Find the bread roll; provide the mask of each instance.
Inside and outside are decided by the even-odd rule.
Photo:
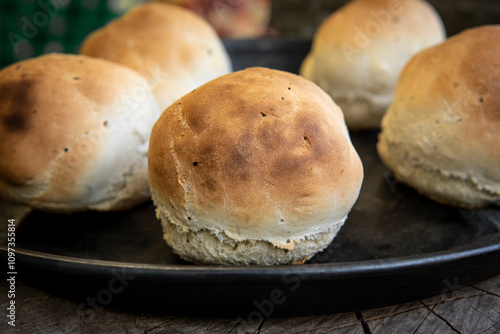
[[[126,209],[150,198],[147,170],[147,154],[150,131],[160,112],[152,91],[144,78],[131,69],[105,60],[75,55],[49,54],[10,65],[0,72],[0,197],[44,210],[69,212],[89,209],[104,210],[117,210]]]
[[[442,41],[446,36],[440,17],[427,2],[419,0],[353,0],[329,16],[316,32],[311,51],[301,65],[300,74],[316,83],[328,93],[343,110],[348,128],[354,130],[378,129],[383,115],[391,102],[398,77],[405,64],[416,52]]]
[[[79,53],[86,55],[107,59],[128,66],[142,74],[148,81],[152,88],[162,111],[176,100],[193,89],[206,82],[217,77],[231,72],[231,62],[218,36],[209,24],[202,18],[190,11],[179,6],[165,3],[152,2],[139,5],[104,27],[90,34],[83,43]]]
[[[198,263],[233,265],[302,263],[327,246],[337,234],[358,196],[363,176],[362,164],[350,140],[341,111],[326,93],[313,83],[299,76],[281,71],[261,68],[249,68],[216,79],[187,94],[166,109],[153,128],[150,144],[149,173],[153,199],[165,232],[164,237],[173,250],[184,259]]]
[[[383,120],[377,148],[382,161],[394,172],[396,179],[413,187],[423,194],[439,202],[464,207],[476,208],[500,203],[500,26],[484,26],[465,31],[434,47],[421,52],[414,57],[404,69],[397,85],[394,100]]]

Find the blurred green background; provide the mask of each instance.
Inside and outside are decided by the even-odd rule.
[[[0,47],[0,65],[3,67],[16,61],[50,52],[59,52],[76,53],[81,42],[88,33],[100,27],[120,15],[127,9],[142,1],[139,0],[109,0],[105,1],[93,0],[0,0],[0,34],[1,38]]]
[[[0,0],[0,68],[19,60],[50,52],[62,52],[75,53],[85,36],[123,13],[128,9],[142,2],[142,0]],[[273,0],[272,4],[269,36],[311,40],[316,29],[327,16],[347,2],[347,0]],[[429,0],[441,16],[446,27],[448,35],[452,35],[466,28],[484,24],[500,23],[500,3],[496,0]],[[219,6],[223,3],[232,4],[235,0],[206,0],[208,5]]]

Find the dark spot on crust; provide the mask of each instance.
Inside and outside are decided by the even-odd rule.
[[[69,147],[65,147],[67,148],[64,148],[64,152],[68,152],[69,151]]]
[[[0,85],[0,102],[1,106],[0,117],[0,122],[4,129],[9,132],[27,132],[30,118],[33,113],[37,113],[33,111],[34,99],[33,93],[34,80],[21,80],[17,81],[8,81]]]
[[[103,123],[103,126],[106,127],[108,126],[108,122],[106,119]]]
[[[24,115],[12,113],[6,116],[3,120],[4,126],[13,132],[22,131],[25,127],[25,120],[23,116]]]
[[[289,88],[288,86],[288,90],[291,90],[290,86]]]
[[[191,220],[192,218],[188,216],[188,218],[187,216],[188,220]]]
[[[196,162],[193,162],[193,166],[196,166],[194,167],[198,166],[198,162],[194,161]]]
[[[263,116],[261,117],[265,117],[268,115],[266,113],[262,112],[259,113]]]
[[[81,80],[81,78],[79,77],[73,77],[73,80],[77,81],[75,80]]]
[[[479,102],[482,103],[483,101],[483,97],[481,97],[483,96],[479,97]]]
[[[303,138],[306,143],[306,144],[309,148],[311,146],[311,142],[310,138],[305,135],[304,134]]]
[[[284,97],[281,97],[281,100],[284,100]]]

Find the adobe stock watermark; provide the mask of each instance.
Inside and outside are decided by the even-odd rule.
[[[93,312],[92,315],[95,315],[95,312],[102,311],[105,307],[111,303],[116,295],[122,293],[129,283],[135,279],[136,275],[130,275],[125,272],[125,268],[122,268],[120,273],[117,269],[113,269],[109,272],[113,275],[108,282],[107,285],[98,291],[97,291],[95,295],[87,297],[84,302],[80,303],[77,307],[76,312],[79,315],[87,315],[87,308],[91,308]]]
[[[438,149],[439,145],[443,145],[450,136],[448,132],[448,125],[462,121],[461,110],[467,110],[473,108],[480,108],[485,94],[494,95],[500,87],[500,78],[495,77],[492,73],[485,77],[479,77],[478,81],[482,83],[479,87],[476,95],[473,94],[465,96],[453,104],[444,99],[441,100],[440,106],[436,106],[436,111],[442,114],[440,121],[438,122],[433,121],[432,130],[425,136],[421,135],[410,145],[412,149],[407,151],[407,145],[400,145],[395,153],[400,159],[394,174],[390,172],[385,172],[384,177],[391,191],[394,192],[398,179],[402,181],[412,176],[418,168],[422,167],[428,159],[434,155]],[[451,81],[448,85],[454,85]],[[397,178],[393,175],[396,174]]]
[[[21,35],[11,32],[7,33],[7,38],[15,54],[19,54],[21,44],[26,44],[38,34],[40,29],[48,25],[50,21],[59,11],[70,3],[70,0],[39,0],[37,3],[40,9],[33,14],[31,18],[26,16],[20,18]]]
[[[158,70],[153,72],[149,78],[123,92],[119,99],[114,106],[112,115],[108,115],[108,117],[101,119],[97,130],[92,131],[78,139],[80,144],[75,146],[75,153],[71,155],[68,163],[57,160],[54,165],[54,171],[63,176],[71,172],[77,166],[85,162],[87,158],[92,152],[100,147],[100,142],[107,136],[117,131],[122,130],[115,124],[120,124],[130,117],[139,133],[146,133],[151,130],[152,125],[145,124],[143,119],[138,114],[133,112],[152,94],[150,86],[160,82],[165,78],[164,73]],[[74,148],[71,146],[65,148],[65,153]],[[113,114],[118,116],[114,118]]]
[[[277,307],[287,302],[290,295],[300,289],[304,280],[308,278],[311,274],[299,270],[297,271],[292,268],[300,268],[300,264],[299,266],[291,266],[290,269],[285,271],[281,277],[281,281],[286,287],[285,289],[277,288],[269,292],[269,297],[262,300],[253,300],[252,304],[255,309],[247,315],[246,320],[238,316],[237,321],[244,321],[251,326],[255,327],[262,323],[267,318],[271,317],[275,312]],[[334,249],[341,246],[337,244],[332,244],[322,252],[316,254],[307,264],[322,263],[331,256],[335,250]]]
[[[458,279],[458,277],[454,277],[453,281],[450,281],[447,279],[444,280],[443,283],[445,286],[441,292],[441,294],[443,294],[460,289],[464,288],[466,286],[459,284]]]
[[[364,48],[368,47],[374,38],[378,37],[381,33],[390,23],[393,19],[403,11],[403,8],[400,0],[392,0],[388,2],[387,9],[377,11],[373,10],[369,13],[372,19],[368,21],[362,27],[358,26],[354,27],[354,35],[352,43],[343,42],[340,44],[340,48],[344,56],[349,64],[351,61],[351,57],[355,54],[360,54]]]

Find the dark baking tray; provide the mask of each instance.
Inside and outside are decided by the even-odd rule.
[[[363,161],[365,177],[359,198],[338,236],[327,249],[302,266],[241,267],[195,266],[176,257],[162,239],[162,233],[151,203],[146,203],[130,211],[119,213],[100,213],[92,212],[69,215],[58,215],[34,212],[16,230],[16,252],[17,278],[53,293],[75,299],[82,308],[116,307],[142,311],[189,315],[238,316],[244,320],[257,321],[263,317],[305,315],[360,310],[420,299],[472,284],[500,273],[500,213],[499,209],[463,210],[438,204],[419,195],[411,189],[395,181],[392,175],[381,163],[376,152],[377,132],[351,133],[352,140]],[[251,66],[263,66],[296,72],[310,47],[308,42],[280,40],[224,41],[232,57],[235,70]],[[2,257],[6,264],[5,239],[2,239]]]

